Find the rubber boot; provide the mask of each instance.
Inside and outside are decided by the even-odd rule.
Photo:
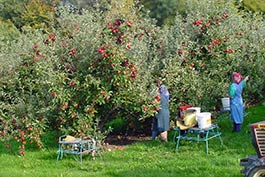
[[[241,124],[234,123],[233,133],[234,132],[240,132],[241,130]]]

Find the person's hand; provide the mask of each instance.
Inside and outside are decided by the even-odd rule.
[[[249,80],[249,76],[246,76],[245,79],[245,81],[248,81]]]

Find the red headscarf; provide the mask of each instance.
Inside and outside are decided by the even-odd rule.
[[[240,73],[234,72],[232,73],[234,74],[232,74],[234,82],[238,84],[242,81],[242,77]]]

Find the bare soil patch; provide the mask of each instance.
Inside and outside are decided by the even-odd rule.
[[[115,135],[111,135],[107,137],[105,141],[105,148],[110,151],[113,150],[122,150],[129,145],[130,145],[137,142],[147,141],[151,140],[151,137],[149,136],[144,135],[130,136]]]

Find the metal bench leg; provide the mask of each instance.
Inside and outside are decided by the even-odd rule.
[[[62,146],[60,143],[57,157],[56,166],[58,163],[59,159],[62,159],[63,157],[63,151],[61,146]]]
[[[82,168],[82,153],[81,151],[80,158],[80,165]]]
[[[176,142],[176,135],[177,131],[175,129],[173,140],[173,142]]]
[[[56,164],[57,166],[60,156],[60,152],[58,151],[57,159]]]
[[[221,136],[222,135],[219,135],[219,139],[222,147],[224,146],[223,143]]]
[[[223,143],[223,141],[221,137],[221,133],[219,131],[217,127],[217,132],[222,148],[224,146]]]
[[[180,143],[181,135],[179,133],[178,139],[176,144],[176,153],[178,152],[179,144]],[[179,132],[180,133],[180,132]]]
[[[208,140],[209,130],[208,132],[207,130],[205,139],[206,143],[206,152],[208,155],[208,142],[209,138]]]
[[[83,148],[83,144],[80,145],[80,151],[79,149],[80,153],[80,165],[82,168],[82,156]]]

